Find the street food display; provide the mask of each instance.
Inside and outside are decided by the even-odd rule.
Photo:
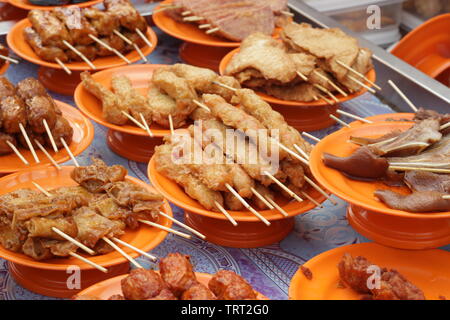
[[[51,62],[58,61],[63,63],[77,61],[85,61],[82,56],[91,61],[98,57],[111,56],[136,50],[135,44],[138,48],[144,46],[145,42],[140,35],[146,33],[148,26],[145,20],[128,0],[104,0],[105,11],[93,7],[81,9],[77,7],[61,7],[55,8],[50,11],[36,10],[29,11],[28,16],[31,26],[24,28],[23,35],[26,41],[41,59]]]
[[[1,111],[0,122],[0,155],[4,155],[13,153],[15,148],[23,148],[30,149],[30,143],[32,148],[38,149],[38,143],[44,146],[51,148],[54,142],[59,149],[63,147],[62,139],[68,144],[72,143],[73,129],[70,124],[64,116],[58,106],[38,80],[33,78],[27,78],[21,81],[15,86],[6,77],[0,77],[0,107]]]
[[[121,292],[110,296],[107,300],[255,300],[259,298],[258,295],[246,280],[232,271],[222,270],[213,275],[206,285],[198,280],[198,274],[194,272],[194,268],[190,260],[189,256],[178,253],[169,253],[166,257],[162,258],[159,263],[159,272],[153,270],[137,269],[131,271],[130,274],[120,280]],[[74,297],[75,300],[101,300],[96,296],[80,294]]]
[[[269,95],[282,100],[297,101],[314,101],[323,96],[327,99],[335,100],[337,94],[345,96],[359,91],[367,85],[355,74],[366,75],[373,67],[371,59],[372,53],[367,49],[360,47],[357,39],[346,34],[340,29],[325,29],[315,28],[308,24],[291,22],[282,26],[281,33],[282,42],[262,33],[254,32],[243,40],[239,49],[231,58],[224,69],[224,74],[234,76],[242,86],[267,93]]]
[[[254,32],[259,32],[271,36],[274,31],[276,26],[285,22],[287,16],[291,16],[285,0],[268,1],[252,0],[241,1],[199,0],[192,1],[184,0],[175,0],[170,5],[165,8],[164,13],[176,21],[183,23],[195,23],[208,34],[224,38],[233,41],[241,41]]]
[[[107,166],[101,159],[93,159],[92,165],[74,168],[70,176],[79,185],[71,187],[61,187],[44,192],[28,189],[19,189],[0,196],[0,242],[3,247],[14,252],[21,252],[36,260],[44,260],[56,257],[67,257],[80,247],[60,234],[69,236],[91,249],[98,255],[105,254],[114,250],[102,239],[114,237],[119,237],[126,232],[126,228],[135,229],[139,227],[138,219],[155,221],[163,201],[162,197],[126,180],[127,169],[119,165]]]

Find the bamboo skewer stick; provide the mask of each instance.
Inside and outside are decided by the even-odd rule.
[[[344,115],[357,120],[367,123],[372,123],[374,122],[367,119],[352,114],[341,110],[337,110],[337,113]]]
[[[331,114],[330,113],[330,118],[331,118],[342,125],[342,126],[350,128],[350,126],[345,122],[335,116]]]
[[[291,17],[294,17],[294,14],[292,12],[286,11],[281,11],[280,10],[281,14]]]
[[[329,200],[332,204],[337,205],[337,202],[332,199],[331,199],[330,195],[325,192],[324,190],[308,177],[305,174],[305,181],[309,184],[315,189]]]
[[[187,17],[183,18],[183,21],[188,22],[195,22],[204,20],[204,18],[203,17],[195,16],[189,16],[191,17]]]
[[[213,84],[223,87],[230,90],[234,92],[236,92],[238,89],[235,88],[225,84],[221,83],[217,81],[212,81]]]
[[[302,162],[306,165],[309,166],[309,162],[303,158],[295,152],[291,150],[279,142],[279,141],[272,139],[272,141],[275,141],[279,146],[281,148],[297,159]]]
[[[88,64],[91,69],[96,70],[96,68],[94,64],[90,61],[89,60],[86,56],[79,51],[69,43],[65,40],[63,40],[63,43],[71,50],[76,54],[84,61]]]
[[[296,194],[287,187],[280,181],[267,171],[264,171],[264,174],[268,176],[271,179],[281,188],[297,201],[301,202],[304,200]]]
[[[153,45],[149,40],[142,32],[142,31],[137,28],[135,30],[136,32],[141,38],[150,48],[154,46]]]
[[[121,33],[117,30],[114,30],[113,32],[129,45],[133,45],[133,46],[140,56],[143,61],[148,62],[148,60],[147,58],[142,52],[138,45],[134,43]]]
[[[61,168],[53,158],[42,145],[39,141],[35,139],[34,141],[35,143],[39,148],[46,156],[55,167],[59,170],[61,170]]]
[[[202,24],[197,27],[200,29],[207,29],[211,27],[211,24]]]
[[[444,195],[442,198],[446,200],[450,200],[450,195]]]
[[[144,224],[146,224],[153,227],[158,228],[167,232],[172,233],[176,235],[180,236],[187,239],[191,239],[192,238],[191,235],[186,234],[170,228],[164,226],[153,222],[152,221],[144,220],[140,219],[139,221]]]
[[[391,86],[397,93],[397,94],[401,96],[402,98],[409,106],[415,113],[416,111],[417,113],[418,109],[412,102],[397,86],[392,80],[388,80],[388,82]]]
[[[307,192],[302,191],[302,193],[301,191],[302,195],[318,207],[320,208],[324,207],[322,205],[313,198],[306,193]]]
[[[419,167],[399,166],[389,166],[390,171],[391,170],[402,171],[422,171],[438,173],[443,173],[450,174],[450,169],[433,168]]]
[[[79,167],[79,164],[76,158],[73,154],[66,142],[61,136],[60,140],[70,157],[71,159],[74,163],[76,167]]]
[[[52,231],[56,233],[63,238],[68,241],[72,243],[89,254],[91,255],[95,255],[95,251],[86,246],[77,240],[71,237],[57,228],[56,227],[52,227]]]
[[[339,103],[339,99],[337,99],[337,97],[327,89],[322,86],[318,84],[314,84],[312,85],[321,91],[325,93],[329,96],[337,103]]]
[[[345,68],[349,71],[353,73],[359,77],[363,79],[379,90],[382,88],[375,83],[369,79],[364,75],[357,71],[352,68],[344,63],[338,60],[336,62],[340,65]]]
[[[333,87],[333,88],[344,96],[347,97],[348,95],[346,92],[341,89],[341,88],[328,78],[316,70],[314,70],[313,73],[324,80]]]
[[[53,196],[50,193],[37,183],[33,181],[32,180],[32,184],[41,192],[46,196],[49,197]]]
[[[174,132],[174,127],[173,122],[172,115],[169,114],[168,118],[169,120],[169,125],[171,133],[171,135],[173,135],[175,131]]]
[[[19,123],[19,127],[22,134],[26,141],[27,145],[29,148],[33,156],[36,163],[40,163],[40,161],[35,151],[34,147],[31,142],[27,133],[22,123]]]
[[[320,142],[320,139],[306,132],[303,132],[300,134],[304,135],[304,136],[309,138],[317,142]]]
[[[54,151],[57,152],[58,152],[58,148],[56,144],[53,136],[50,129],[48,124],[45,118],[43,121],[44,126],[50,141],[52,145]]]
[[[72,72],[59,58],[55,58],[55,60],[68,75],[71,75],[72,73]]]
[[[102,240],[103,240],[107,243],[114,249],[118,252],[129,261],[136,267],[139,268],[143,268],[138,262],[125,252],[112,241],[109,239],[105,237],[103,237]]]
[[[102,41],[96,37],[90,34],[89,33],[89,37],[102,46],[108,50],[112,52],[118,56],[128,64],[132,64],[130,63],[132,62],[121,53],[118,50],[113,48],[103,41]]]
[[[1,59],[11,62],[15,64],[18,64],[19,62],[19,61],[10,57],[6,56],[0,54],[0,59]]]
[[[209,107],[202,103],[196,100],[193,100],[194,103],[199,107],[206,110],[206,111],[211,112],[211,109]]]
[[[129,114],[127,113],[128,112],[122,111],[123,116],[124,115],[131,121],[139,127],[144,130],[146,130],[146,127],[141,123]]]
[[[201,233],[198,231],[179,221],[161,211],[159,211],[159,215],[161,215],[166,218],[170,220],[176,224],[184,228],[192,233],[196,235],[202,239],[206,239],[206,236]]]
[[[229,214],[225,208],[216,201],[215,202],[216,207],[220,210],[222,214],[224,214],[227,219],[231,222],[233,226],[237,226],[238,224],[234,218]]]
[[[93,262],[74,252],[69,252],[69,255],[86,263],[87,264],[88,264],[102,272],[107,273],[108,273],[108,269],[99,265],[94,262]]]
[[[226,185],[227,189],[243,204],[246,209],[247,209],[252,213],[260,220],[268,226],[272,225],[271,224],[267,219],[263,217],[260,213],[250,206],[246,200],[239,195],[239,194],[231,185],[227,184]]]
[[[326,97],[323,95],[319,93],[318,92],[318,96],[330,105],[334,105],[335,103],[334,101],[330,100]]]
[[[220,30],[220,29],[219,27],[215,27],[215,28],[210,29],[205,32],[207,34],[211,34],[216,32]]]
[[[145,129],[149,135],[150,137],[154,137],[153,133],[152,132],[149,127],[148,123],[145,119],[142,113],[140,113],[141,120],[144,125]]]
[[[361,81],[350,75],[347,75],[348,78],[361,86],[365,88],[370,92],[373,94],[377,93],[376,92],[375,90],[367,85]]]
[[[251,187],[251,190],[255,196],[261,200],[269,209],[273,210],[274,208],[274,206],[262,195],[258,192],[255,188]]]
[[[192,14],[192,11],[185,11],[180,14],[183,16],[187,16]]]
[[[10,141],[6,140],[6,143],[13,151],[19,158],[24,164],[28,166],[29,164],[29,163],[20,152]]]
[[[308,161],[309,161],[309,155],[302,149],[296,144],[294,144],[294,148]]]
[[[157,257],[154,256],[140,249],[133,246],[128,243],[121,240],[115,237],[113,237],[112,240],[128,248],[137,252],[153,261],[157,261]]]
[[[440,129],[441,131],[446,129],[450,127],[450,122],[447,122],[447,123],[441,126]]]
[[[284,217],[288,217],[289,215],[285,210],[274,201],[272,199],[268,198],[266,199],[281,213]]]
[[[302,78],[303,81],[308,82],[308,78],[301,72],[297,70],[296,72],[299,77]]]

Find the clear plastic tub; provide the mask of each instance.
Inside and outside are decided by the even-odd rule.
[[[377,39],[376,43],[379,45],[386,45],[393,41],[393,34],[399,35],[399,27],[401,20],[402,6],[403,0],[361,0],[357,1],[353,0],[302,0],[308,5],[325,14],[353,31],[357,32],[369,40]],[[371,18],[375,11],[367,12],[370,5],[376,5],[380,10],[380,26],[373,26]]]

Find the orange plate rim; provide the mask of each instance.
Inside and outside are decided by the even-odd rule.
[[[0,75],[2,75],[6,73],[9,67],[10,63],[9,61],[6,61],[2,67],[0,69]]]
[[[25,41],[20,43],[21,46],[27,46],[33,56],[30,55],[17,46],[15,38],[22,37],[23,28],[24,29],[32,24],[30,22],[27,17],[14,25],[7,36],[7,42],[9,47],[20,57],[28,61],[41,66],[56,69],[63,69],[59,64],[46,61],[38,57]],[[109,56],[96,59],[91,61],[96,66],[96,70],[92,70],[85,62],[65,63],[67,68],[74,71],[93,71],[107,69],[125,65],[128,63],[116,56]],[[151,47],[146,46],[140,49],[144,55],[149,55],[156,48],[158,39],[154,31],[148,26],[147,33],[147,37],[153,46]],[[141,60],[140,56],[135,50],[124,55],[132,63]],[[104,62],[105,59],[110,62]]]
[[[285,106],[298,107],[327,107],[331,105],[321,98],[317,101],[306,102],[286,100],[282,100],[261,92],[255,92],[260,96],[266,101],[272,104],[276,104]],[[221,75],[224,75],[226,68],[232,57],[240,51],[240,48],[237,48],[227,53],[221,61],[219,67],[219,71]],[[335,104],[343,103],[350,100],[362,95],[368,91],[367,88],[362,87],[357,93],[350,94],[346,97],[341,94],[335,94],[336,98],[340,101]],[[376,72],[374,68],[373,68],[365,75],[370,81],[375,82],[376,80]],[[365,82],[366,86],[373,87],[369,82]]]
[[[75,258],[61,259],[69,262],[62,264],[53,264],[48,262],[35,260],[23,254],[10,251],[0,246],[0,257],[13,263],[33,268],[39,269],[61,271],[67,270],[67,266],[75,265],[79,266],[81,270],[92,270],[96,268]],[[122,256],[117,254],[117,257],[106,257],[117,252],[113,252],[104,255],[90,256],[84,253],[80,253],[80,254],[104,267],[109,267],[123,263],[128,260]],[[144,246],[139,246],[139,249],[147,252],[159,245],[164,240],[167,235],[167,231],[159,230],[156,236]],[[37,169],[28,169],[0,178],[0,184],[4,183],[7,180],[12,179],[21,175],[37,171],[45,172],[57,170],[56,168],[50,167]],[[153,187],[138,179],[128,175],[127,174],[126,179],[151,191],[157,191]],[[170,216],[173,216],[170,206],[166,199],[164,198],[163,211]],[[141,255],[134,251],[123,248],[132,258],[136,258]],[[75,166],[63,166],[59,172],[73,170]],[[165,226],[169,227],[173,224],[169,219],[163,219],[166,221]],[[142,233],[147,226],[140,225],[139,230]],[[40,183],[42,187],[46,187],[44,183]],[[73,181],[68,177],[67,177],[68,181]],[[109,260],[102,261],[106,258]],[[56,261],[58,258],[54,258]]]
[[[83,8],[95,5],[96,4],[103,2],[103,0],[95,0],[87,1],[82,3],[70,4],[58,6],[42,6],[34,5],[30,3],[26,0],[9,0],[5,2],[7,2],[16,7],[21,8],[27,10],[35,10],[33,9],[42,10],[51,10],[58,7],[70,7],[75,6],[79,8]]]
[[[399,217],[419,219],[441,219],[450,218],[450,212],[418,213],[413,213],[389,208],[380,202],[380,206],[374,206],[363,201],[355,199],[348,195],[339,188],[330,183],[327,178],[320,173],[320,169],[325,167],[322,160],[323,149],[330,141],[339,140],[342,135],[346,135],[349,131],[353,131],[362,127],[378,127],[380,126],[396,128],[412,124],[409,122],[401,122],[397,123],[393,122],[382,121],[369,124],[362,124],[358,126],[349,128],[343,128],[329,135],[316,144],[311,152],[310,161],[310,166],[312,173],[317,180],[329,191],[344,200],[350,203],[372,211],[385,214]],[[352,180],[342,175],[344,180]]]
[[[167,179],[158,173],[155,167],[155,161],[153,156],[150,160],[148,167],[148,176],[152,184],[163,196],[176,205],[190,212],[214,219],[227,220],[227,218],[221,213],[208,210],[204,208],[199,208],[186,203],[174,196],[165,189],[169,186],[168,185],[160,182],[159,179],[163,178]],[[288,217],[285,217],[279,213],[276,209],[272,210],[256,210],[269,221],[273,221],[291,218],[295,216],[309,211],[316,207],[311,201],[305,199],[302,203],[293,200],[287,204],[296,204],[295,209],[286,209],[285,207],[281,206],[288,213]],[[249,211],[237,211],[227,210],[236,221],[245,222],[260,222],[260,220]],[[314,199],[320,203],[324,202],[326,198],[314,190]],[[184,193],[178,185],[179,192]]]

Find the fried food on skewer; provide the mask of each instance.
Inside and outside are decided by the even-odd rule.
[[[40,57],[47,61],[54,61],[58,59],[62,62],[67,62],[69,59],[66,53],[61,48],[54,46],[47,46],[43,44],[39,34],[32,27],[28,27],[24,29],[24,35],[25,39],[30,45],[35,53]]]
[[[0,77],[0,101],[4,98],[16,95],[16,89],[15,87],[8,79],[4,77]]]
[[[9,96],[2,99],[0,103],[0,108],[2,112],[3,124],[3,132],[12,134],[20,132],[20,123],[25,127],[27,123],[27,115],[25,103],[17,96]]]
[[[182,293],[189,289],[191,287],[198,282],[195,275],[192,264],[190,263],[189,256],[178,254],[180,253],[171,253],[162,259],[159,264],[160,272],[163,279],[167,285],[169,289],[173,292],[175,296],[180,297]]]
[[[270,199],[274,201],[275,197],[273,191],[259,183],[255,183],[255,190],[266,199]],[[252,200],[256,207],[261,210],[267,209],[267,205],[258,197],[255,195],[253,195]]]
[[[128,122],[128,118],[121,112],[129,112],[128,108],[120,103],[118,97],[105,87],[93,80],[89,72],[85,71],[80,76],[82,80],[83,86],[92,94],[99,99],[102,103],[102,113],[105,120],[111,123],[119,125],[123,125]]]
[[[50,130],[53,137],[55,143],[58,148],[63,148],[64,146],[62,142],[61,143],[61,138],[69,145],[71,144],[73,137],[73,129],[68,120],[65,118],[61,116],[57,116],[55,124]],[[45,141],[47,145],[51,145],[51,141],[49,137],[46,135],[45,137]]]
[[[114,15],[119,21],[121,26],[130,30],[134,31],[138,29],[143,32],[146,32],[147,24],[145,20],[133,6],[128,0],[105,0],[104,3],[107,12]]]
[[[57,7],[52,11],[55,16],[64,24],[68,31],[75,44],[80,45],[88,45],[94,42],[89,35],[97,36],[98,35],[96,30],[88,21],[83,14],[81,9],[77,7]]]
[[[171,97],[161,91],[161,90],[151,83],[150,82],[149,90],[147,96],[149,105],[152,111],[152,120],[162,126],[168,128],[169,126],[169,115],[171,115],[174,127],[178,128],[182,126],[186,123],[186,116],[177,112],[177,104],[175,100]]]
[[[67,41],[68,43],[73,44],[72,39],[69,33],[62,22],[57,19],[51,11],[32,10],[28,12],[28,17],[33,27],[39,35],[41,39],[44,46],[52,46],[60,48],[64,50],[67,48],[62,41]]]
[[[256,299],[256,294],[251,286],[244,279],[233,272],[226,270],[219,270],[209,283],[208,288],[221,300],[240,300],[249,299],[253,300]]]
[[[93,7],[83,8],[83,15],[87,18],[89,22],[96,31],[99,36],[108,36],[112,34],[114,30],[119,29],[120,25],[119,19],[118,19],[112,14],[108,12],[102,11],[100,9]]]

